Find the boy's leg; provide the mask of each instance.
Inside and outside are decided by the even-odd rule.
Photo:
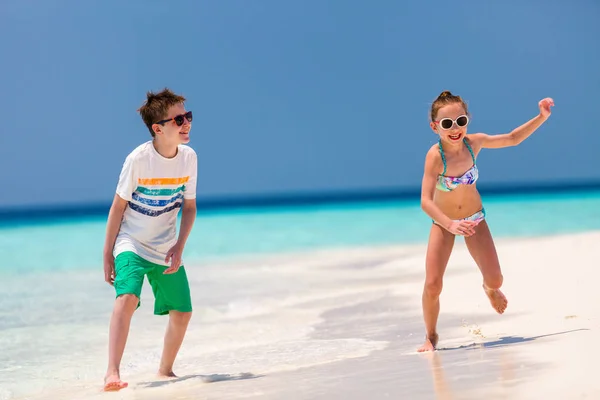
[[[109,353],[108,366],[105,378],[105,390],[118,390],[127,387],[128,384],[120,380],[120,364],[125,347],[129,331],[131,319],[138,304],[138,297],[132,294],[125,294],[120,296],[116,300],[110,322],[109,337]]]
[[[104,390],[109,391],[119,390],[127,387],[127,383],[120,380],[120,364],[124,351],[129,331],[130,324],[133,314],[141,302],[139,300],[143,282],[143,278],[146,271],[143,264],[139,262],[138,256],[130,252],[126,252],[118,255],[115,261],[115,278],[114,285],[117,297],[115,301],[110,323],[109,336],[109,355],[108,366],[105,378],[105,385]]]
[[[173,377],[177,376],[173,372],[173,366],[175,359],[183,341],[192,313],[190,312],[181,312],[173,310],[169,312],[169,321],[164,339],[164,346],[158,373],[162,376],[169,377]]]
[[[192,315],[192,310],[190,290],[186,273],[184,266],[181,266],[177,272],[173,274],[163,274],[163,271],[168,267],[158,266],[148,276],[149,281],[152,286],[155,297],[155,309],[154,313],[157,315],[164,315],[169,314],[169,320],[164,339],[164,345],[163,352],[158,372],[160,376],[174,377],[173,369],[173,365],[186,333],[188,325]]]

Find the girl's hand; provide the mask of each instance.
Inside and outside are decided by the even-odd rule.
[[[551,114],[551,107],[555,106],[554,105],[554,102],[552,98],[543,98],[539,103],[540,114],[545,118],[548,118]]]
[[[467,236],[471,236],[475,234],[474,228],[478,223],[473,221],[465,220],[459,221],[453,221],[448,230],[452,233],[456,235]]]

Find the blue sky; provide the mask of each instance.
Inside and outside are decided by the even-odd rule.
[[[551,119],[536,135],[517,148],[481,153],[482,184],[567,180],[600,180],[597,150],[600,146],[595,117],[600,88],[599,2],[588,0],[567,3],[558,1],[450,2],[435,0],[421,2],[336,0],[179,1],[135,0],[116,2],[4,0],[0,8],[0,71],[4,96],[0,97],[3,189],[0,193],[0,206],[98,202],[111,201],[124,157],[136,146],[150,137],[136,112],[147,91],[168,86],[188,97],[187,107],[195,112],[191,146],[199,153],[199,194],[205,196],[264,194],[284,192],[390,188],[419,188],[425,151],[436,140],[426,121],[430,102],[445,88],[467,98],[473,118],[470,132],[505,133],[537,114],[537,100],[551,95],[557,104]]]

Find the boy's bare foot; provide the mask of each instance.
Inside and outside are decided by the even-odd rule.
[[[426,336],[426,337],[424,344],[416,351],[421,352],[434,351],[436,348],[439,338],[438,334],[434,332],[434,334]]]
[[[121,381],[119,374],[110,374],[105,377],[104,383],[105,383],[104,387],[104,391],[118,391],[127,387],[128,383]]]
[[[486,294],[489,299],[492,306],[499,314],[503,314],[507,307],[508,302],[504,294],[498,289],[491,289],[485,286],[484,283],[483,287]]]

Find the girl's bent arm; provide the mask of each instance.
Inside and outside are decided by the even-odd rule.
[[[445,215],[433,201],[438,172],[437,173],[439,161],[437,159],[438,155],[436,149],[431,149],[426,156],[423,179],[422,179],[421,202],[421,207],[426,214],[447,230],[449,229],[453,221]]]

